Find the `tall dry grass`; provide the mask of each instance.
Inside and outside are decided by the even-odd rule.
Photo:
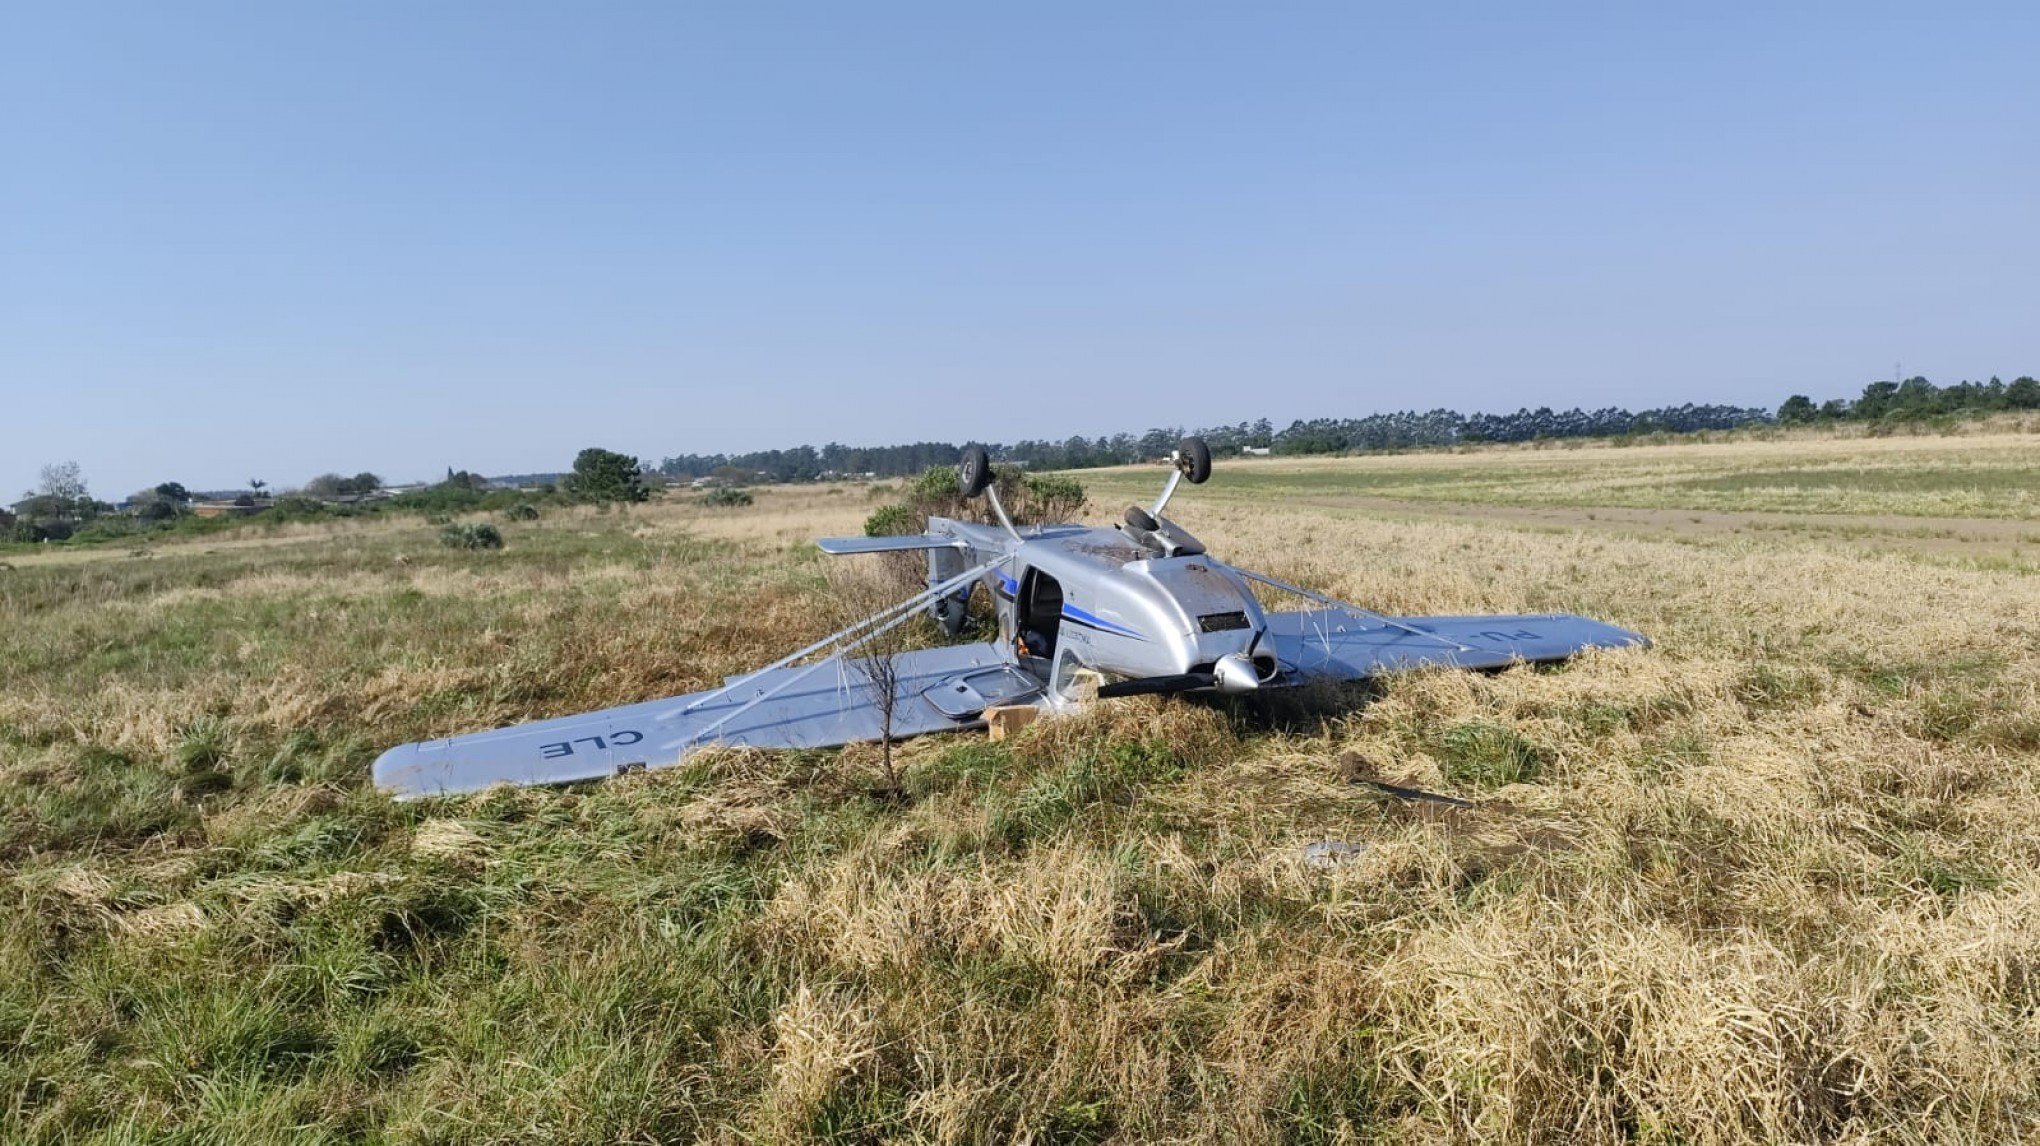
[[[1397,612],[1575,609],[1649,631],[1656,648],[1592,656],[1559,670],[1414,674],[1365,692],[1304,698],[1271,727],[1250,712],[1151,699],[1110,704],[1000,744],[941,737],[903,745],[894,793],[871,746],[835,753],[721,753],[606,785],[393,806],[365,788],[365,762],[387,743],[696,689],[825,631],[826,570],[797,539],[853,529],[871,503],[857,494],[771,491],[737,514],[670,506],[506,524],[503,553],[450,554],[424,526],[277,539],[267,546],[13,571],[0,586],[0,845],[7,925],[0,935],[0,1117],[7,1140],[1118,1141],[2002,1142],[2040,1130],[2040,582],[2017,571],[1832,552],[1792,537],[1674,542],[1430,523],[1226,498],[1221,475],[1174,511],[1221,556]],[[1350,780],[1354,772],[1475,800],[1470,813],[1407,805]],[[1303,858],[1322,839],[1356,846],[1330,867]]]

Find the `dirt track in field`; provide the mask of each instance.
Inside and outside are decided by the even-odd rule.
[[[1719,511],[1614,507],[1512,506],[1382,498],[1353,495],[1300,495],[1294,501],[1327,508],[1357,510],[1375,515],[1405,515],[1435,519],[1496,521],[1513,525],[1569,530],[1606,531],[1635,536],[1716,538],[1741,534],[1752,538],[1799,539],[1879,550],[1900,550],[1966,557],[2005,557],[2040,554],[2040,521],[1983,518]]]

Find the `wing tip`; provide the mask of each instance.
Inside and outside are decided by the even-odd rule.
[[[371,766],[370,773],[374,787],[396,801],[412,800],[437,793],[417,787],[413,781],[418,764],[419,744],[413,743],[395,746],[380,754]]]

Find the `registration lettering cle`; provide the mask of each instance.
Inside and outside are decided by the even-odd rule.
[[[574,755],[577,751],[574,745],[590,745],[596,750],[637,744],[643,740],[643,733],[633,730],[624,730],[610,734],[607,738],[600,736],[582,737],[540,745],[541,757],[552,759]]]

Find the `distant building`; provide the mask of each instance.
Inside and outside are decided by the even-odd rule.
[[[194,503],[190,508],[194,516],[206,518],[255,516],[274,507],[271,499],[260,499],[242,497],[227,501],[207,501]]]
[[[1245,455],[1259,457],[1267,457],[1271,455],[1271,447],[1260,447],[1244,446],[1240,451]]]

